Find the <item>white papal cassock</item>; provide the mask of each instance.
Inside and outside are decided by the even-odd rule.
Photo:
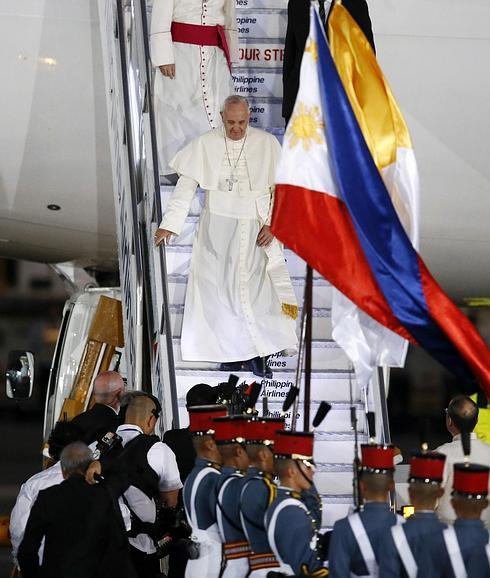
[[[275,137],[263,131],[249,127],[245,141],[226,139],[229,161],[225,145],[225,134],[222,128],[211,131],[193,141],[175,156],[171,164],[180,177],[169,203],[160,228],[169,230],[178,235],[181,231],[197,186],[205,190],[205,202],[200,218],[193,248],[184,312],[181,344],[183,360],[225,362],[246,360],[259,356],[263,357],[296,346],[297,340],[294,320],[297,314],[297,304],[280,244],[275,238],[269,247],[257,247],[256,240],[262,226],[270,223],[272,209],[275,172],[281,149]],[[235,178],[230,192],[230,165],[235,168]]]
[[[238,47],[235,10],[235,0],[154,0],[152,12],[150,41],[152,64],[156,67],[167,64],[175,64],[176,73],[174,80],[166,77],[157,69],[155,74],[154,97],[160,169],[164,175],[171,172],[169,165],[170,161],[178,151],[194,138],[210,130],[221,126],[220,109],[226,97],[234,93],[233,81],[223,50],[217,46],[209,46],[173,41],[171,32],[172,22],[211,27],[218,25],[223,27],[223,32],[226,38],[232,64],[238,60]],[[195,33],[199,37],[199,31]]]

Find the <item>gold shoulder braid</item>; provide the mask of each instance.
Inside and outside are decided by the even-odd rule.
[[[271,480],[266,477],[263,478],[265,484],[269,488],[268,506],[270,506],[272,502],[273,502],[277,495],[277,487]]]

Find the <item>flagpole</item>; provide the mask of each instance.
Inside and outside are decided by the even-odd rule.
[[[311,267],[307,264],[306,275],[305,300],[304,306],[306,309],[306,316],[305,339],[304,348],[305,346],[305,375],[304,398],[304,411],[303,415],[304,419],[304,431],[310,431],[310,411],[311,389],[312,346],[312,320],[313,316],[312,307],[313,298],[312,294],[313,284],[313,272]]]

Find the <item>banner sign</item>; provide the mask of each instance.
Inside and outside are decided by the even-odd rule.
[[[280,70],[274,69],[271,70],[265,69],[239,68],[233,70],[233,77],[236,93],[245,97],[265,97],[282,98],[282,75]]]
[[[261,8],[267,9],[275,11],[276,10],[287,9],[287,0],[236,0],[236,4],[237,12],[244,8],[254,9]]]
[[[250,42],[241,40],[239,46],[239,60],[238,67],[245,67],[276,68],[282,70],[282,65],[284,54],[284,47],[283,43],[260,42],[260,39]]]
[[[271,40],[278,39],[279,43],[283,44],[287,25],[287,10],[282,10],[278,11],[266,10],[257,11],[243,10],[237,14],[237,25],[238,35],[240,38],[251,39],[263,38]]]
[[[250,98],[249,100],[250,104],[250,125],[255,127],[264,129],[274,127],[280,128],[284,126],[284,120],[282,117],[282,100],[273,100],[269,98],[261,99]]]

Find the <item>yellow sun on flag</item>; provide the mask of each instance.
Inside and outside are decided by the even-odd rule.
[[[317,62],[318,58],[318,48],[317,43],[314,39],[310,38],[308,43],[305,49],[305,53],[309,53],[311,56],[314,62]]]
[[[287,134],[290,138],[289,143],[290,148],[293,148],[301,141],[304,150],[308,151],[313,144],[323,144],[322,130],[324,126],[319,107],[315,106],[308,108],[304,103],[300,103],[294,112],[288,127]]]

